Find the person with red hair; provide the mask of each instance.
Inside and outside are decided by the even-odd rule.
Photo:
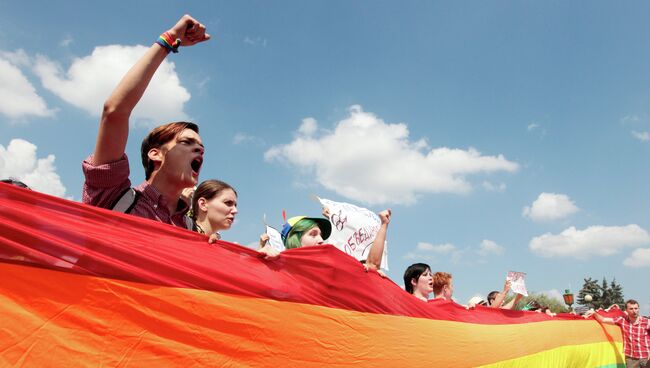
[[[434,298],[431,300],[444,300],[451,301],[453,293],[452,275],[450,273],[442,272],[436,272],[433,276],[433,288]]]

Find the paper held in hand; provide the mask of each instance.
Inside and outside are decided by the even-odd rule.
[[[381,220],[377,214],[365,208],[360,207],[347,203],[333,201],[319,197],[318,199],[323,207],[328,209],[329,213],[329,219],[332,225],[332,233],[325,243],[330,243],[347,254],[352,256],[358,260],[366,260],[372,244],[381,225]],[[387,243],[385,243],[381,264],[381,268],[388,270],[387,255]]]
[[[511,290],[515,293],[520,294],[524,296],[528,296],[525,284],[525,277],[526,273],[521,272],[509,271],[505,280],[509,280],[511,283]]]
[[[269,237],[268,244],[275,250],[279,252],[286,250],[286,249],[283,243],[280,232],[278,231],[274,228],[267,225],[266,226],[266,233]]]

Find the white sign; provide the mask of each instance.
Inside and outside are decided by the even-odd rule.
[[[511,290],[515,293],[520,294],[524,296],[528,296],[525,284],[525,277],[526,273],[520,272],[509,271],[507,275],[506,280],[511,281]]]
[[[322,198],[318,198],[322,206],[328,209],[329,213],[329,219],[332,226],[332,233],[325,243],[330,243],[347,254],[352,256],[358,260],[366,260],[373,242],[381,225],[381,221],[378,215],[370,210],[347,203],[337,202]],[[387,257],[387,245],[385,241],[381,264],[381,268],[388,270]]]
[[[266,233],[269,237],[268,244],[275,250],[279,252],[286,250],[286,249],[282,240],[280,232],[279,232],[274,228],[267,225],[266,226]]]

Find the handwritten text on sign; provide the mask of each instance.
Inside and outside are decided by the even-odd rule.
[[[359,260],[366,260],[372,244],[381,225],[381,221],[378,215],[371,211],[348,203],[331,201],[327,199],[319,198],[321,205],[329,210],[329,218],[332,225],[332,233],[327,241],[346,253],[354,257]],[[381,264],[381,268],[388,269],[387,260],[387,251],[385,246]]]
[[[524,296],[528,296],[525,284],[525,277],[526,273],[521,272],[509,271],[506,278],[508,280],[511,282],[511,290],[515,293],[520,294]]]

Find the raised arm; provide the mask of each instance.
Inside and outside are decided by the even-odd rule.
[[[498,295],[495,299],[490,305],[491,308],[501,308],[502,305],[509,292],[511,286],[511,282],[508,280],[505,281],[504,287],[501,293],[498,294]]]
[[[517,304],[523,297],[523,295],[521,294],[515,293],[515,297],[507,303],[500,308],[503,309],[508,309],[510,310],[514,308]]]
[[[376,270],[380,270],[383,255],[388,226],[392,213],[390,209],[388,209],[378,213],[381,220],[381,224],[377,234],[372,244],[366,261],[366,265],[368,268],[372,268]]]
[[[121,158],[124,152],[128,137],[130,114],[142,97],[154,74],[170,51],[155,42],[149,49],[126,74],[104,104],[100,125],[93,157],[93,164],[99,165],[115,161]],[[205,27],[189,15],[184,15],[174,26],[167,31],[172,40],[181,39],[181,46],[190,46],[207,40],[211,37],[205,33]]]

